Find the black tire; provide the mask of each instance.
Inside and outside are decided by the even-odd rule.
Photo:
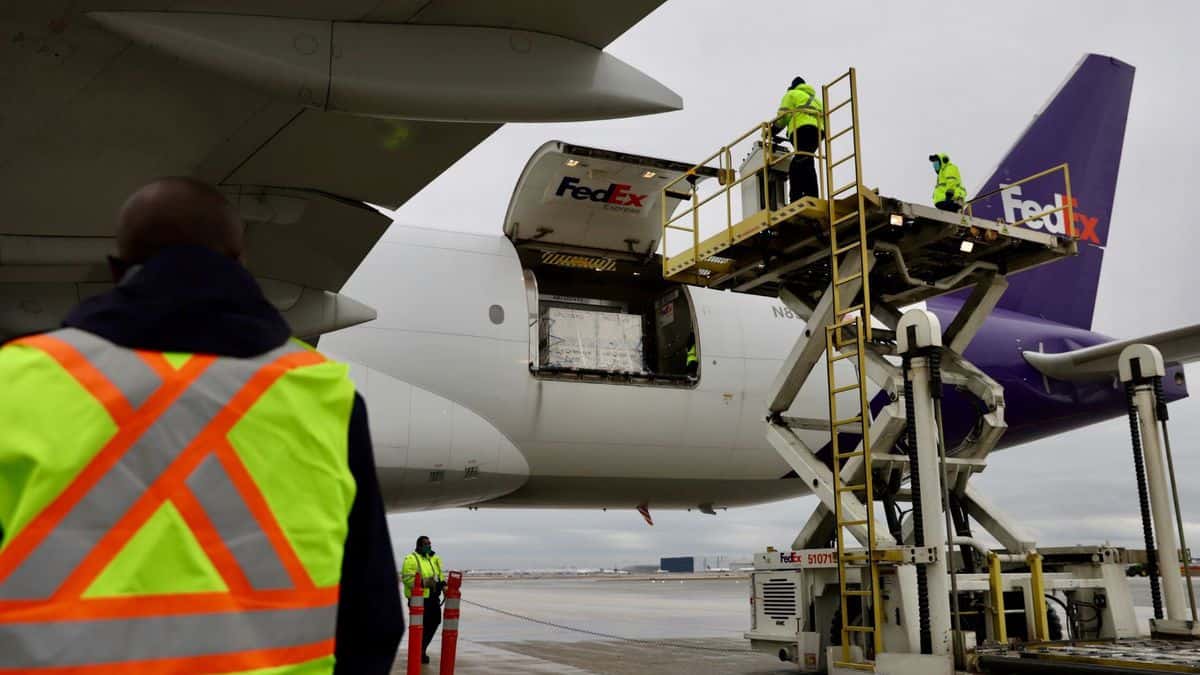
[[[1062,641],[1064,635],[1062,622],[1056,610],[1052,607],[1047,607],[1047,620],[1048,636],[1051,641]]]

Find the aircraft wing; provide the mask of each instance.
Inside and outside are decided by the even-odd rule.
[[[663,0],[632,0],[622,3],[462,0],[15,0],[0,9],[0,149],[0,181],[5,199],[0,224],[0,337],[49,328],[77,301],[108,286],[104,255],[112,251],[113,218],[123,199],[141,184],[162,175],[193,175],[216,183],[236,202],[248,224],[248,266],[300,335],[312,335],[373,318],[375,312],[337,293],[391,221],[366,203],[398,207],[507,121],[547,121],[625,116],[679,108],[678,95],[601,49],[660,4]]]
[[[1151,335],[1112,342],[1062,353],[1043,353],[1027,351],[1023,353],[1026,360],[1044,375],[1056,379],[1070,381],[1102,380],[1117,376],[1119,355],[1126,346],[1140,343],[1153,345],[1159,349],[1166,363],[1185,363],[1200,360],[1200,323]]]

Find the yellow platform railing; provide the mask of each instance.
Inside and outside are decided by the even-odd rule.
[[[1071,185],[1069,166],[1066,162],[1026,177],[979,195],[964,204],[963,214],[967,217],[974,217],[974,207],[984,201],[992,199],[1011,189],[1046,177],[1054,174],[1061,173],[1064,187],[1064,204],[1047,209],[1036,214],[1027,216],[1013,222],[1004,221],[1003,217],[999,220],[1009,227],[1015,227],[1048,217],[1057,213],[1062,213],[1067,235],[1073,238],[1078,238],[1074,222],[1075,212],[1075,206]]]
[[[709,257],[735,244],[757,225],[769,223],[771,213],[780,209],[773,208],[770,190],[772,169],[798,156],[822,160],[821,152],[796,151],[796,132],[789,139],[793,149],[782,152],[776,151],[776,128],[785,127],[792,112],[788,111],[754,126],[663,187],[660,198],[662,227],[661,244],[663,275],[668,278],[690,269],[702,276],[701,270],[712,272],[721,269],[721,264],[708,261]],[[734,213],[733,190],[752,179],[759,180],[762,187],[760,198],[763,207],[748,217]],[[732,149],[754,138],[762,147],[764,157],[761,167],[741,174],[733,165]],[[724,200],[724,228],[715,228],[717,233],[701,239],[700,210],[720,198]],[[668,255],[668,234],[673,231],[691,235],[691,248],[673,256]],[[717,170],[718,189],[702,197],[697,188],[701,175]],[[668,203],[675,198],[684,206],[673,213],[668,210]],[[824,174],[819,171],[819,197],[825,195]]]

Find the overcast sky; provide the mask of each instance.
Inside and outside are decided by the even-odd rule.
[[[508,198],[528,156],[550,139],[690,162],[698,161],[757,122],[772,115],[785,87],[796,73],[815,83],[828,81],[852,65],[858,68],[865,179],[885,194],[914,201],[928,200],[933,180],[925,157],[933,151],[947,151],[958,163],[968,186],[978,186],[1084,52],[1097,52],[1123,59],[1138,68],[1094,329],[1124,338],[1200,322],[1200,305],[1192,297],[1200,277],[1193,248],[1200,241],[1187,214],[1200,173],[1194,162],[1200,142],[1198,79],[1200,44],[1195,35],[1200,3],[1190,2],[879,2],[798,3],[794,0],[669,0],[606,50],[675,89],[686,103],[683,111],[655,116],[595,123],[505,126],[397,211],[397,222],[499,235]],[[635,511],[449,510],[393,515],[390,519],[398,556],[409,550],[418,531],[429,534],[450,567],[510,567],[607,566],[656,561],[660,555],[749,554],[768,545],[787,547],[816,502],[809,497],[706,516],[695,512],[654,512],[656,526],[648,528]],[[1041,544],[1093,543],[1101,539],[1138,546],[1140,533],[1127,423],[1123,419],[998,453],[977,481],[1002,507],[1031,527]],[[1200,397],[1173,404],[1171,428],[1190,539],[1200,547],[1200,418]]]

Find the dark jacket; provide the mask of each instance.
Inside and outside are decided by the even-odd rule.
[[[63,325],[88,331],[126,348],[211,354],[235,357],[253,357],[281,345],[290,337],[290,328],[280,314],[265,298],[253,277],[241,266],[223,256],[201,248],[179,247],[162,251],[109,292],[85,300],[68,315]],[[388,674],[405,628],[397,574],[368,430],[367,411],[362,398],[356,394],[350,420],[348,462],[358,489],[349,516],[341,575],[335,649],[337,673]]]

